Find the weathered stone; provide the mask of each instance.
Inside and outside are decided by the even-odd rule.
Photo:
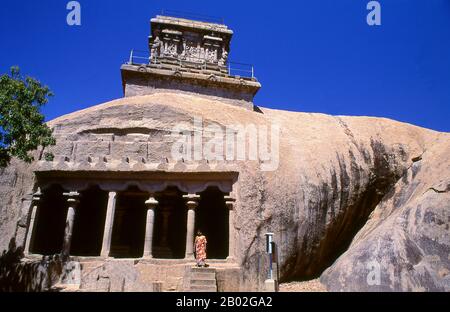
[[[417,162],[409,168],[377,206],[346,252],[322,275],[321,281],[327,285],[329,290],[340,291],[446,291],[450,291],[450,278],[448,271],[450,264],[450,181],[448,172],[450,168],[448,161],[442,161],[450,151],[449,139],[444,136],[439,139],[422,155],[412,159]]]

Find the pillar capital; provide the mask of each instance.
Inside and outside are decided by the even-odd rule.
[[[109,191],[108,196],[111,198],[116,198],[117,196],[117,192],[115,191]]]
[[[67,196],[67,202],[72,206],[75,208],[79,203],[79,201],[80,193],[76,191],[73,191],[64,193],[63,194],[66,198]]]
[[[198,202],[200,198],[200,195],[192,194],[186,194],[188,195],[183,195],[183,198],[186,202],[187,207],[189,210],[194,209],[198,206]]]
[[[145,201],[145,206],[146,204],[147,208],[151,209],[155,209],[156,207],[159,203],[153,196],[150,196],[148,200]]]
[[[36,192],[32,194],[32,197],[31,198],[33,203],[36,204],[41,198],[42,194],[40,188],[38,188]]]
[[[226,207],[230,210],[234,210],[234,204],[236,200],[236,199],[232,197],[227,195],[228,196],[224,196],[225,203]]]

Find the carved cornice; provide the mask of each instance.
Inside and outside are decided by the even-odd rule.
[[[154,193],[163,191],[171,186],[175,186],[181,191],[187,193],[196,193],[204,191],[209,187],[217,187],[221,192],[228,193],[233,190],[233,185],[237,180],[237,173],[228,173],[224,174],[219,172],[206,174],[178,174],[168,173],[162,174],[158,172],[137,174],[133,173],[122,174],[119,172],[101,175],[90,172],[78,172],[70,174],[66,172],[53,172],[53,174],[37,174],[38,186],[44,191],[52,185],[60,185],[63,189],[68,191],[73,190],[82,191],[94,186],[96,186],[105,191],[124,191],[133,186],[134,186],[145,192]]]

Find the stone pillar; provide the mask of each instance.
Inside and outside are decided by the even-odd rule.
[[[113,229],[116,203],[117,193],[113,191],[112,190],[109,194],[107,206],[107,212],[105,222],[103,238],[101,253],[101,257],[109,257],[110,253],[111,244]]]
[[[187,195],[183,195],[183,197],[186,201],[187,209],[188,209],[187,222],[186,246],[185,258],[188,259],[192,258],[194,253],[193,251],[195,222],[195,209],[198,205],[198,201],[201,196],[194,194],[189,194]]]
[[[235,215],[234,207],[235,199],[230,196],[224,196],[226,208],[227,206],[229,213],[229,221],[228,219],[229,225],[229,234],[228,232],[229,238],[229,254],[227,258],[228,261],[234,260],[235,244],[235,240],[234,219],[234,213]]]
[[[152,195],[145,203],[147,207],[146,229],[145,234],[145,239],[143,257],[148,258],[152,258],[153,238],[155,218],[155,210],[158,204],[158,202]]]
[[[42,195],[42,194],[39,188],[36,193],[33,194],[32,201],[31,215],[29,224],[27,234],[24,250],[25,255],[29,255],[30,253],[30,248],[33,242],[35,230],[35,222],[37,213],[38,205]]]
[[[67,201],[68,203],[68,207],[66,221],[64,237],[63,245],[61,255],[63,259],[69,257],[70,253],[71,244],[75,214],[76,209],[79,203],[79,199],[80,193],[73,191],[68,193],[64,193],[64,196],[68,197]]]

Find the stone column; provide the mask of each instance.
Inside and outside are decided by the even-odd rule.
[[[117,193],[113,191],[112,190],[109,194],[107,206],[107,212],[105,222],[103,238],[101,253],[101,257],[109,257],[110,253],[111,244],[113,229],[116,203]]]
[[[195,221],[195,209],[198,205],[198,201],[201,196],[194,194],[189,194],[187,195],[183,195],[183,197],[186,201],[187,209],[188,209],[187,222],[186,246],[185,258],[190,260],[193,256],[194,252],[193,252]]]
[[[70,253],[71,243],[72,238],[74,221],[75,217],[75,211],[79,203],[79,199],[80,193],[73,191],[68,193],[64,193],[64,196],[68,197],[67,201],[68,203],[68,207],[66,221],[64,237],[63,245],[61,255],[63,259],[69,257]]]
[[[155,220],[155,210],[158,204],[158,202],[152,195],[145,203],[147,207],[146,229],[145,234],[145,239],[143,257],[147,258],[151,258],[153,257],[152,253],[153,241],[154,226]]]
[[[38,205],[42,195],[42,194],[39,188],[36,193],[33,194],[32,201],[31,215],[29,224],[27,234],[24,251],[25,255],[29,255],[30,253],[30,248],[33,242],[35,230],[35,221],[37,213]]]
[[[229,221],[228,219],[229,225],[229,234],[228,232],[229,238],[229,254],[227,258],[228,262],[234,260],[235,242],[234,218],[235,210],[234,212],[234,207],[235,199],[230,196],[224,196],[225,202],[225,204],[229,211]]]

